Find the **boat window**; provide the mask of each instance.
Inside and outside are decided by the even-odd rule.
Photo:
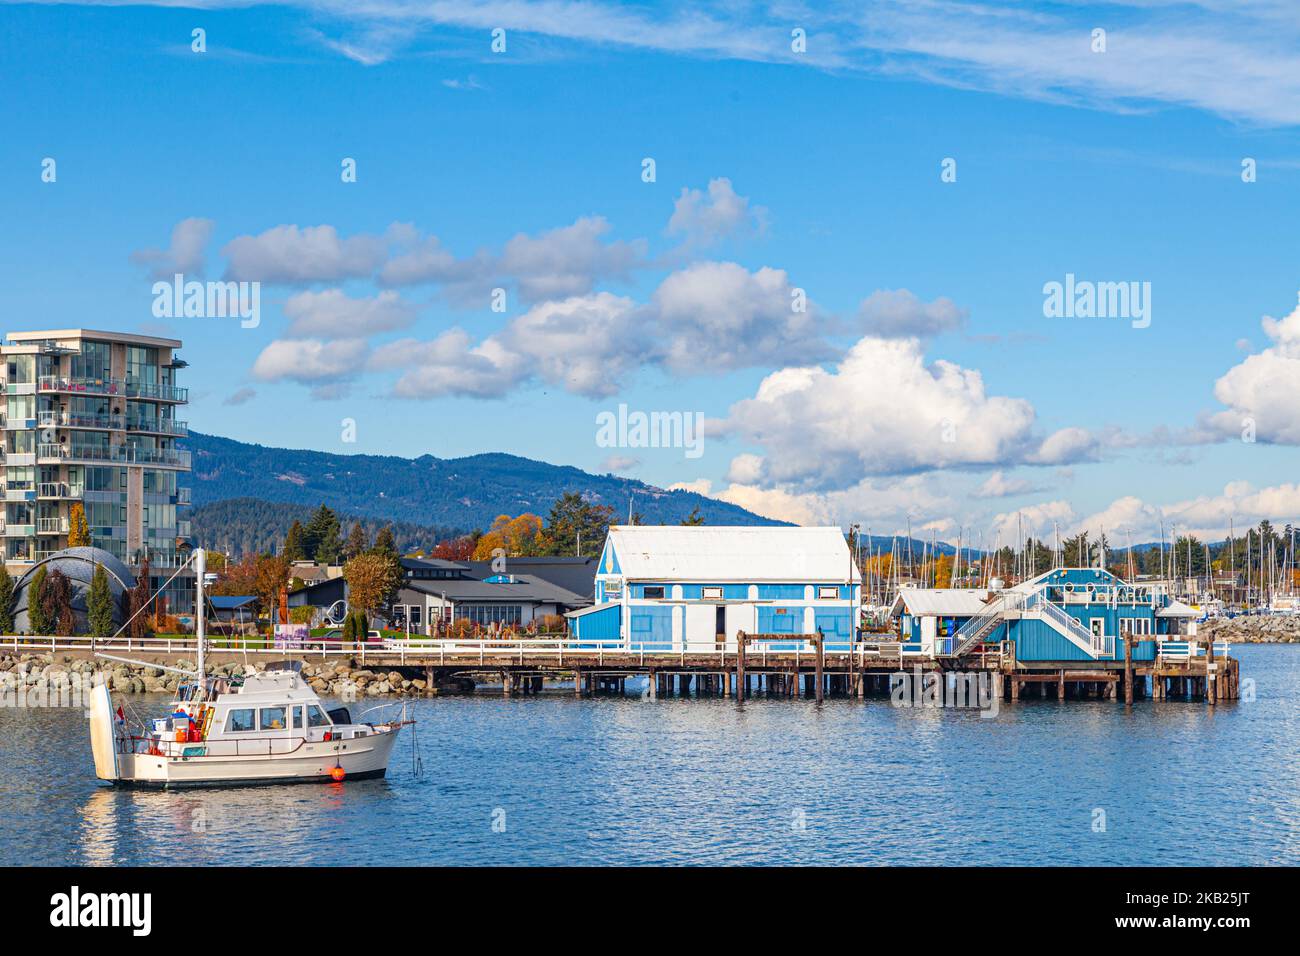
[[[286,728],[286,708],[281,706],[264,708],[260,709],[260,725],[262,730],[281,730]]]
[[[300,705],[292,708],[291,713],[291,727],[295,729],[300,729],[305,726],[304,722],[303,709]]]
[[[318,704],[309,705],[307,714],[309,727],[313,727],[330,726],[330,720]]]
[[[226,721],[226,731],[231,732],[239,732],[252,731],[256,729],[255,718],[255,712],[254,708],[230,710]]]

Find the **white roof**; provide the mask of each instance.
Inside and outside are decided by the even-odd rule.
[[[961,589],[945,588],[937,589],[901,588],[891,608],[891,614],[897,614],[903,606],[907,613],[914,616],[951,616],[966,617],[973,616],[983,610],[989,592],[985,589]]]
[[[1156,617],[1165,618],[1196,618],[1200,616],[1200,612],[1194,609],[1188,605],[1173,599],[1168,606],[1156,612]]]
[[[860,582],[860,575],[851,558],[844,533],[837,527],[687,526],[633,526],[611,526],[606,547],[613,546],[622,576],[628,579],[698,582],[832,582],[848,580]]]

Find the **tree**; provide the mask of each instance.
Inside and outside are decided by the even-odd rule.
[[[304,549],[304,530],[299,520],[294,520],[286,535],[282,553],[290,562],[306,560],[306,553]]]
[[[342,551],[341,530],[339,519],[333,510],[322,504],[313,515],[304,529],[303,539],[303,547],[308,556],[323,564],[336,564]]]
[[[573,555],[598,556],[603,546],[614,512],[613,507],[608,505],[594,505],[585,500],[579,492],[568,492],[555,501],[548,516],[544,542],[545,553],[566,556]]]
[[[468,534],[455,538],[445,539],[437,543],[429,553],[429,557],[439,559],[454,561],[467,561],[473,559],[476,543],[476,539]]]
[[[701,516],[699,506],[696,506],[688,516],[679,523],[684,526],[701,526],[705,524],[705,519]]]
[[[13,610],[13,603],[14,581],[7,569],[0,560],[0,634],[9,635],[14,633]]]
[[[277,623],[273,613],[278,607],[282,593],[287,589],[290,570],[290,561],[283,555],[260,555],[255,562],[251,593],[257,596],[263,608],[273,614],[272,625]]]
[[[68,540],[68,548],[91,546],[91,539],[83,505],[81,502],[74,502],[71,507],[70,516],[70,526]]]
[[[350,560],[344,567],[344,577],[346,581],[349,605],[364,612],[372,613],[384,604],[401,583],[401,569],[396,557],[382,554],[373,551]]]
[[[349,533],[344,549],[344,556],[348,559],[354,558],[366,552],[369,548],[368,538],[360,521],[355,521]]]
[[[28,621],[28,632],[34,635],[41,635],[48,634],[52,629],[52,623],[45,613],[44,606],[44,594],[48,573],[47,566],[43,564],[37,568],[27,589]]]
[[[537,514],[526,513],[514,518],[508,515],[499,515],[489,530],[478,539],[473,556],[475,560],[490,560],[499,548],[509,557],[534,556],[542,552],[543,541],[543,521]]]
[[[57,568],[49,574],[42,591],[41,600],[43,615],[52,626],[55,633],[61,636],[69,636],[75,632],[75,619],[71,606],[71,585],[66,575]]]
[[[130,619],[129,634],[132,639],[141,639],[150,635],[151,616],[148,610],[151,601],[149,560],[147,554],[141,560],[136,585],[129,591],[127,612]]]
[[[376,537],[373,552],[389,556],[395,559],[399,557],[391,523],[381,529]]]
[[[87,600],[88,622],[91,634],[96,637],[110,637],[113,632],[113,600],[107,573],[102,565],[96,564]]]

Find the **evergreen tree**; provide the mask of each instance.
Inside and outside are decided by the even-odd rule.
[[[360,521],[354,521],[348,536],[344,550],[344,556],[349,560],[366,552],[369,547],[368,537]]]
[[[110,637],[113,632],[113,601],[107,573],[102,565],[97,564],[92,579],[87,600],[88,622],[91,634],[96,637]]]
[[[9,635],[14,634],[13,611],[13,603],[14,581],[4,564],[0,561],[0,634]]]
[[[44,605],[44,592],[48,575],[47,566],[42,564],[36,570],[27,590],[28,618],[28,633],[35,635],[44,635],[50,633],[52,627],[52,623],[45,614]]]
[[[314,514],[304,529],[303,544],[305,552],[313,559],[323,564],[336,564],[341,554],[342,547],[340,523],[337,516],[333,510],[322,504]]]
[[[283,548],[283,556],[291,562],[306,560],[306,552],[304,548],[304,530],[299,520],[294,520],[286,535]]]
[[[129,632],[132,639],[139,639],[149,636],[152,618],[147,609],[150,603],[150,587],[149,583],[150,571],[147,553],[142,559],[136,585],[130,592],[128,614],[132,616]]]
[[[345,644],[349,644],[355,642],[356,638],[356,628],[355,615],[349,612],[346,616],[344,621],[341,640]]]
[[[373,552],[378,554],[396,559],[399,555],[391,525],[385,525],[376,536]]]
[[[49,574],[44,586],[41,600],[43,613],[57,635],[68,636],[75,632],[75,619],[71,606],[71,585],[66,575],[57,568]]]
[[[81,502],[74,502],[71,507],[70,516],[70,526],[68,540],[68,547],[87,547],[92,545],[84,508]]]
[[[612,506],[590,504],[579,492],[568,492],[555,501],[548,517],[545,532],[544,553],[563,556],[598,556],[601,550],[614,514]]]
[[[705,519],[701,516],[699,506],[696,506],[688,516],[680,522],[682,526],[701,526],[705,524]]]

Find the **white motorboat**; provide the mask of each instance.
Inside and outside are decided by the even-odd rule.
[[[398,733],[409,721],[353,722],[346,708],[327,711],[318,696],[300,676],[300,663],[274,665],[262,673],[240,678],[213,678],[204,673],[203,551],[197,550],[193,558],[198,584],[197,614],[198,656],[195,673],[166,668],[193,677],[193,682],[182,685],[167,714],[131,731],[122,707],[114,708],[110,693],[102,682],[92,689],[90,712],[91,741],[97,777],[117,785],[161,787],[243,785],[258,783],[335,782],[384,776]]]

